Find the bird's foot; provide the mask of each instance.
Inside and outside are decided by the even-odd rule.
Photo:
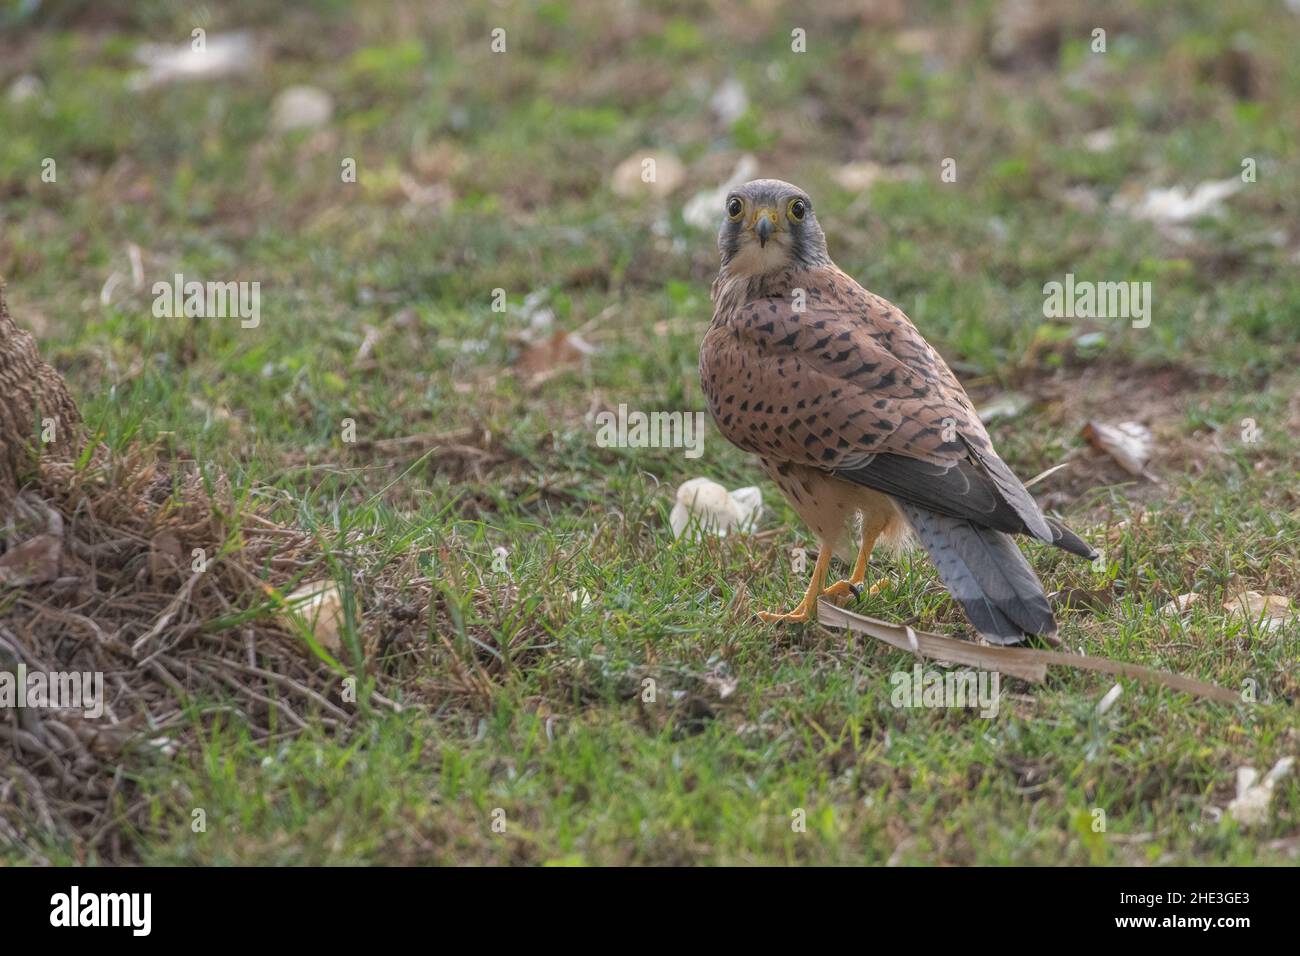
[[[845,579],[834,583],[821,592],[821,596],[834,598],[841,597],[851,594],[856,598],[861,598],[863,591],[863,581],[855,581],[851,579]],[[888,583],[888,579],[883,577],[866,590],[868,594],[878,594]]]
[[[863,589],[862,583],[853,581],[849,579],[843,579],[829,586],[821,592],[821,596],[833,598],[843,597],[851,594],[856,598],[861,596]]]
[[[818,598],[825,580],[830,560],[831,552],[829,548],[823,546],[819,554],[810,583],[799,605],[792,612],[785,613],[759,612],[758,617],[766,623],[802,623],[810,621],[815,613]]]
[[[761,620],[767,623],[804,623],[810,620],[810,614],[802,603],[791,612],[783,613],[760,611],[757,615]]]

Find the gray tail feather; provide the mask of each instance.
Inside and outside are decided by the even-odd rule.
[[[1069,552],[1094,561],[1099,556],[1097,552],[1081,538],[1054,519],[1047,517],[1047,523],[1053,535],[1052,544]]]
[[[1056,623],[1042,585],[1012,539],[1004,533],[978,526],[967,520],[945,516],[893,499],[936,564],[940,579],[963,608],[978,631],[991,643],[1016,644],[1028,635],[1053,636],[1056,631]]]

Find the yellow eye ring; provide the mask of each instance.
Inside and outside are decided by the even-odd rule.
[[[790,219],[795,222],[802,222],[805,217],[807,209],[807,205],[805,201],[801,199],[792,199],[788,205],[787,214]]]
[[[733,196],[728,200],[726,208],[728,218],[733,221],[740,219],[744,210],[744,205],[740,198]]]

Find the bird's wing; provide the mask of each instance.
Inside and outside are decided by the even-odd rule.
[[[752,300],[707,333],[701,355],[702,378],[716,422],[729,441],[763,456],[808,465],[935,512],[1001,531],[1027,533],[1050,543],[1060,539],[1023,486],[997,455],[968,397],[945,362],[897,307],[867,292],[838,270],[816,270],[798,287],[805,289],[804,311],[797,311],[793,295]]]

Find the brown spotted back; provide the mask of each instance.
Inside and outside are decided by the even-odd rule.
[[[716,311],[701,348],[701,381],[719,430],[733,443],[755,453],[833,471],[854,468],[872,454],[892,453],[942,466],[967,457],[967,444],[992,455],[988,436],[966,394],[947,365],[898,308],[866,290],[835,266],[795,271],[788,270],[758,279],[724,281],[715,286]],[[806,294],[804,312],[795,308],[799,288]]]

